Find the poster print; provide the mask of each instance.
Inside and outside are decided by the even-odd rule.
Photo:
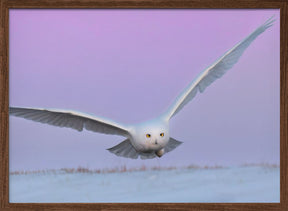
[[[279,10],[28,10],[10,10],[10,141],[10,202],[279,202],[279,53]],[[34,108],[44,108],[46,112],[54,112],[70,114],[72,110],[81,113],[71,113],[81,118],[85,123],[69,123],[69,116],[57,127],[26,120],[30,119],[42,122],[51,114],[41,112],[40,118]],[[164,116],[169,120],[167,125],[149,122],[131,132],[126,137],[125,132],[138,123]],[[245,44],[239,58],[221,59],[240,41]],[[210,79],[201,85],[200,81],[207,76],[205,71],[220,80]],[[223,65],[212,74],[211,65],[220,64],[226,61]],[[29,187],[34,188],[28,196],[20,193]],[[92,119],[96,115],[96,125],[85,122]],[[192,85],[199,81],[194,91]],[[216,188],[207,195],[212,186]],[[11,117],[15,115],[26,119]],[[244,42],[247,37],[252,41]]]

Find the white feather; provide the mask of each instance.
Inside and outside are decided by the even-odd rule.
[[[84,127],[87,130],[100,133],[116,135],[127,136],[129,132],[128,126],[116,122],[102,117],[98,117],[82,113],[69,110],[46,109],[34,108],[24,108],[10,107],[9,110],[10,115],[24,118],[30,120],[60,127],[64,127],[71,128],[80,131],[82,131]]]
[[[183,107],[195,97],[198,91],[201,93],[212,83],[217,79],[221,77],[231,68],[236,64],[239,59],[248,46],[262,33],[268,28],[272,26],[275,19],[272,17],[260,26],[253,32],[248,36],[228,51],[219,59],[206,69],[200,73],[196,79],[191,82],[178,96],[172,104],[163,115],[164,119],[169,119],[179,112]]]

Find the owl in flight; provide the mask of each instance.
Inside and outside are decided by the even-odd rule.
[[[275,19],[272,17],[248,36],[228,51],[209,67],[201,72],[176,98],[166,111],[156,118],[142,123],[129,125],[121,123],[105,118],[69,110],[31,108],[9,107],[9,113],[11,115],[43,123],[60,127],[66,127],[81,131],[85,128],[87,130],[100,133],[122,136],[126,138],[124,141],[108,150],[118,156],[129,158],[136,159],[140,156],[141,159],[151,159],[157,156],[160,157],[164,154],[173,150],[182,143],[169,136],[169,120],[175,115],[189,102],[195,97],[198,92],[202,93],[212,82],[221,77],[236,63],[245,50],[252,42],[255,39],[268,28],[272,26]]]

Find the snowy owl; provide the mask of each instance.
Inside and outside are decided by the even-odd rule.
[[[129,158],[136,159],[140,156],[141,159],[148,159],[155,158],[156,156],[160,157],[164,154],[173,150],[182,143],[169,136],[169,121],[174,116],[189,102],[193,99],[198,92],[202,93],[212,82],[221,77],[236,63],[245,50],[252,42],[257,37],[273,24],[275,20],[273,17],[269,19],[248,36],[228,51],[219,59],[206,69],[201,72],[176,98],[166,111],[154,119],[137,124],[128,124],[119,123],[109,119],[101,117],[73,111],[70,110],[31,108],[10,107],[9,112],[11,115],[43,123],[60,127],[66,127],[81,131],[85,128],[87,130],[100,133],[122,136],[126,138],[124,141],[108,150],[118,156]]]

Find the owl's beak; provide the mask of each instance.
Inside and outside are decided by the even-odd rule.
[[[156,138],[155,141],[156,146],[158,143]]]

